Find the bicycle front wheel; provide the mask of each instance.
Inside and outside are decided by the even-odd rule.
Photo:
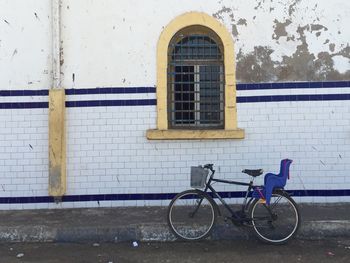
[[[253,227],[259,239],[268,243],[279,244],[285,243],[296,234],[300,224],[300,215],[295,201],[287,194],[282,192],[273,192],[269,207],[260,199],[256,199],[251,205],[250,212]]]
[[[203,192],[196,190],[188,190],[176,195],[169,205],[168,212],[168,224],[175,236],[184,240],[198,240],[207,237],[210,233],[215,223],[217,215],[216,204],[208,195]]]

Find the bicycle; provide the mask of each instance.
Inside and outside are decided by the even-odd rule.
[[[228,211],[230,215],[224,221],[230,220],[237,226],[249,226],[253,228],[258,238],[265,242],[275,244],[281,244],[285,243],[289,240],[297,233],[301,220],[298,208],[296,203],[292,198],[284,189],[288,177],[289,180],[289,167],[293,160],[285,159],[281,161],[280,174],[266,173],[264,180],[264,185],[254,185],[254,179],[263,174],[263,169],[252,170],[246,169],[241,172],[251,176],[250,183],[214,178],[215,171],[212,164],[196,167],[191,167],[191,186],[196,189],[184,191],[176,195],[169,204],[167,216],[168,225],[177,238],[184,240],[199,240],[208,237],[216,223],[217,217],[222,215],[220,207],[214,199],[215,196]],[[219,183],[248,186],[243,203],[238,211],[234,211],[218,193],[213,187],[213,183]],[[209,171],[212,172],[207,180]]]

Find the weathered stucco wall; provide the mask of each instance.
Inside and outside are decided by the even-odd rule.
[[[350,30],[347,25],[350,23],[348,15],[350,8],[349,1],[316,1],[294,0],[285,1],[269,0],[257,0],[255,1],[245,1],[244,5],[241,1],[220,1],[222,8],[212,15],[230,27],[237,44],[237,80],[243,82],[258,82],[308,80],[339,80],[350,79],[350,48],[349,44]]]
[[[144,1],[134,0],[73,0],[62,0],[62,42],[63,48],[62,73],[64,87],[131,86],[153,86],[156,82],[156,45],[163,27],[180,14],[191,11],[205,12],[215,17],[224,24],[232,34],[235,43],[237,82],[262,82],[318,80],[350,80],[350,33],[349,0],[289,0],[285,1],[271,0],[226,0],[208,1],[186,0],[169,1],[159,0]],[[51,84],[51,6],[49,0],[0,0],[0,84],[2,89],[37,88],[48,88]]]
[[[133,86],[156,85],[156,45],[163,27],[178,15],[190,11],[201,11],[212,15],[222,22],[232,34],[235,43],[237,82],[260,82],[330,80],[339,80],[350,79],[350,49],[349,42],[350,30],[348,26],[350,20],[347,13],[350,9],[350,4],[344,0],[327,1],[301,0],[278,1],[274,0],[241,0],[199,1],[193,0],[161,1],[157,0],[142,2],[135,0],[103,1],[63,0],[63,46],[65,59],[63,67],[65,87],[124,86]]]
[[[51,85],[52,42],[51,27],[51,10],[50,1],[46,0],[0,0],[0,90],[5,89],[48,89]]]

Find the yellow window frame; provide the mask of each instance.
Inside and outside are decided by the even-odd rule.
[[[157,100],[157,129],[148,130],[146,133],[147,138],[151,140],[174,139],[244,139],[244,130],[237,127],[236,91],[234,45],[233,40],[230,34],[224,26],[213,17],[201,12],[190,12],[178,16],[167,25],[162,32],[158,41],[157,50],[157,86],[156,90]],[[224,129],[208,130],[188,130],[168,129],[168,115],[167,86],[168,48],[170,42],[174,35],[182,29],[191,26],[201,26],[209,28],[217,34],[223,44],[224,58],[225,82]]]

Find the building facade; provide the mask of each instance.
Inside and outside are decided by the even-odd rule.
[[[173,194],[189,188],[190,166],[214,162],[218,177],[247,181],[248,177],[240,172],[243,168],[259,168],[278,173],[280,159],[287,158],[294,160],[286,189],[291,190],[299,202],[350,202],[350,38],[349,19],[350,4],[346,0],[324,1],[291,0],[282,2],[258,0],[242,1],[151,0],[147,1],[129,0],[63,0],[59,1],[39,0],[0,0],[0,208],[5,209],[151,205],[166,205]],[[222,185],[217,188],[232,202],[237,202],[244,188]],[[54,13],[55,1],[59,4],[58,17]],[[264,182],[259,177],[256,182]]]

